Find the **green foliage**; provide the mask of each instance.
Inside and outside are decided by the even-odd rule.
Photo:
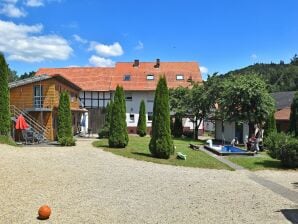
[[[23,74],[19,76],[18,80],[26,79],[27,78],[34,77],[36,73],[35,71],[32,71],[28,73],[26,72]]]
[[[60,96],[58,110],[58,129],[57,133],[58,137],[58,141],[61,145],[66,146],[74,145],[75,143],[74,138],[73,140],[72,125],[72,117],[71,113],[70,106],[69,94],[65,91],[60,94]]]
[[[6,136],[0,135],[0,144],[5,144],[13,146],[17,146],[17,145],[13,139],[9,136]]]
[[[142,137],[146,136],[146,132],[147,128],[146,125],[146,112],[145,103],[143,99],[140,104],[139,113],[139,117],[137,127],[137,134],[141,137]]]
[[[284,133],[278,133],[274,132],[269,134],[269,135],[265,140],[265,145],[269,152],[269,155],[273,158],[275,158],[281,160],[281,162],[282,166],[290,168],[297,168],[298,166],[298,139],[294,138],[291,136]]]
[[[8,66],[5,59],[4,55],[0,52],[0,135],[7,136],[11,135],[10,134],[11,119],[10,117],[9,98],[8,76]]]
[[[107,105],[105,109],[105,122],[103,128],[100,129],[98,133],[99,138],[107,138],[109,137],[110,125],[111,117],[112,111],[111,111],[113,103],[113,101],[110,101]]]
[[[149,144],[149,148],[151,153],[154,157],[168,159],[170,155],[174,153],[174,149],[173,142],[171,137],[170,124],[170,120],[169,97],[169,91],[167,85],[166,79],[163,75],[159,80],[155,94],[154,105],[153,109],[152,132],[152,136]]]
[[[223,117],[228,120],[242,122],[246,122],[260,124],[268,119],[268,118],[273,112],[275,107],[273,99],[266,89],[266,84],[260,78],[255,75],[251,75],[249,76],[236,76],[225,79],[225,90],[220,98],[219,103],[221,113]]]
[[[266,147],[267,150],[268,148],[268,152],[271,157],[276,159],[280,159],[280,150],[285,147],[287,141],[289,137],[289,136],[282,132],[280,133],[274,132],[270,132],[266,138],[264,138],[264,143]]]
[[[175,116],[175,121],[173,127],[173,131],[172,133],[175,138],[180,138],[182,136],[183,132],[183,130],[182,117],[178,116]]]
[[[63,137],[59,139],[59,142],[61,146],[74,146],[77,144],[75,143],[76,141],[72,136],[70,137]]]
[[[285,146],[281,151],[281,155],[280,156],[281,162],[284,167],[293,168],[298,168],[298,139],[294,138],[290,138],[286,145]]]
[[[264,128],[264,135],[267,136],[270,134],[268,133],[277,132],[276,123],[275,116],[274,118],[274,113],[275,112],[271,113],[266,122]]]
[[[189,112],[189,108],[190,102],[188,101],[190,97],[190,89],[183,87],[180,86],[180,87],[174,89],[170,89],[169,92],[169,97],[170,111],[179,116],[184,116]]]
[[[298,60],[297,55],[292,59],[290,64],[285,64],[282,62],[279,64],[270,63],[272,64],[266,64],[260,63],[227,73],[225,76],[240,75],[244,75],[257,74],[261,79],[265,81],[270,92],[289,91],[294,91],[298,90]]]
[[[127,145],[129,140],[128,137],[127,127],[126,120],[126,107],[125,102],[124,91],[122,87],[118,86],[117,86],[111,111],[110,129],[109,134],[109,147],[118,148],[125,148]]]
[[[290,125],[289,132],[293,133],[297,138],[298,134],[298,92],[296,92],[294,96],[293,101],[291,105],[290,123]]]

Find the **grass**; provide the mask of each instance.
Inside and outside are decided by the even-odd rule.
[[[7,136],[0,135],[0,144],[5,144],[13,146],[17,146],[17,144],[15,143],[11,137],[7,137]]]
[[[286,168],[282,167],[281,163],[279,160],[271,158],[266,152],[261,152],[260,154],[261,156],[260,157],[254,156],[256,157],[251,157],[231,156],[227,157],[230,161],[239,165],[247,169],[255,171],[255,170],[274,169],[284,169]]]
[[[93,142],[93,146],[102,148],[105,151],[111,152],[111,153],[129,158],[162,164],[166,164],[170,165],[190,167],[204,168],[217,169],[223,169],[232,170],[230,167],[205,153],[201,151],[194,151],[188,147],[190,143],[199,144],[203,144],[199,141],[196,141],[188,139],[174,139],[174,145],[176,146],[175,155],[171,156],[168,160],[164,159],[153,158],[150,152],[148,146],[150,139],[149,137],[143,137],[143,138],[136,136],[129,136],[129,144],[125,149],[121,149],[109,148],[107,139],[103,139]],[[180,160],[176,158],[177,152],[181,152],[187,155],[187,160]]]

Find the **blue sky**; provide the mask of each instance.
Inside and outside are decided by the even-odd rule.
[[[298,1],[294,0],[275,1],[267,0],[210,0],[206,1],[194,0],[153,0],[147,1],[127,0],[123,1],[105,0],[0,0],[0,51],[4,52],[10,67],[20,74],[27,71],[36,70],[40,67],[95,66],[111,66],[118,61],[132,61],[137,58],[143,61],[152,61],[159,57],[163,61],[196,61],[200,63],[203,71],[209,73],[218,72],[222,73],[258,62],[278,62],[283,59],[287,63],[293,55],[298,52],[298,18]]]

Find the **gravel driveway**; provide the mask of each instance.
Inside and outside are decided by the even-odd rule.
[[[0,223],[116,223],[256,223],[289,223],[281,211],[285,209],[293,210],[298,208],[297,204],[248,179],[247,171],[237,171],[215,170],[179,167],[151,163],[124,158],[91,146],[92,140],[77,140],[77,147],[30,147],[16,148],[0,144]],[[282,181],[298,182],[298,176],[297,172],[284,176],[287,172],[261,171],[257,175],[268,177],[278,181],[280,176]],[[44,204],[49,204],[52,209],[52,217],[46,221],[36,220],[38,207]]]

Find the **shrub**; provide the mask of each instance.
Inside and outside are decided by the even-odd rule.
[[[103,128],[101,128],[98,132],[99,139],[100,138],[109,138],[110,121],[111,119],[111,111],[113,103],[111,100],[110,103],[108,103],[105,109],[105,120]]]
[[[297,168],[298,166],[298,140],[294,138],[290,138],[287,142],[285,146],[281,151],[281,155],[280,156],[281,162],[284,167],[293,168]]]
[[[163,75],[159,80],[155,94],[154,104],[153,109],[152,132],[152,136],[149,144],[149,148],[151,153],[154,157],[168,159],[172,153],[174,155],[174,147],[173,142],[171,137],[170,122],[169,98],[169,93],[167,85],[166,79]]]
[[[183,132],[183,136],[185,136],[187,138],[193,138],[194,134],[194,131],[190,130],[186,130],[184,131]]]
[[[173,131],[172,133],[174,137],[179,138],[181,137],[183,133],[183,129],[182,118],[179,116],[175,116],[175,119],[173,127]]]
[[[124,92],[123,88],[119,86],[117,86],[114,98],[113,104],[111,108],[112,113],[111,114],[110,126],[109,133],[109,147],[118,148],[125,148],[127,145],[129,140],[128,137],[127,127],[126,120],[126,110]]]
[[[59,142],[61,146],[73,146],[77,143],[75,143],[76,140],[72,137],[63,137],[59,139]]]
[[[98,133],[98,137],[101,138],[109,138],[109,128],[105,127],[104,127],[100,129]]]
[[[289,137],[289,136],[282,132],[280,133],[274,132],[270,132],[266,138],[265,136],[264,143],[265,145],[268,150],[269,154],[272,158],[280,159],[281,151],[282,148],[284,148]]]
[[[147,136],[146,135],[147,128],[146,125],[146,112],[145,103],[143,99],[140,104],[139,113],[139,117],[137,127],[137,134],[141,137]]]
[[[298,167],[298,139],[295,138],[291,136],[284,133],[278,133],[272,132],[266,137],[265,142],[266,147],[268,150],[271,157],[281,160],[281,164],[285,167],[292,168]]]

